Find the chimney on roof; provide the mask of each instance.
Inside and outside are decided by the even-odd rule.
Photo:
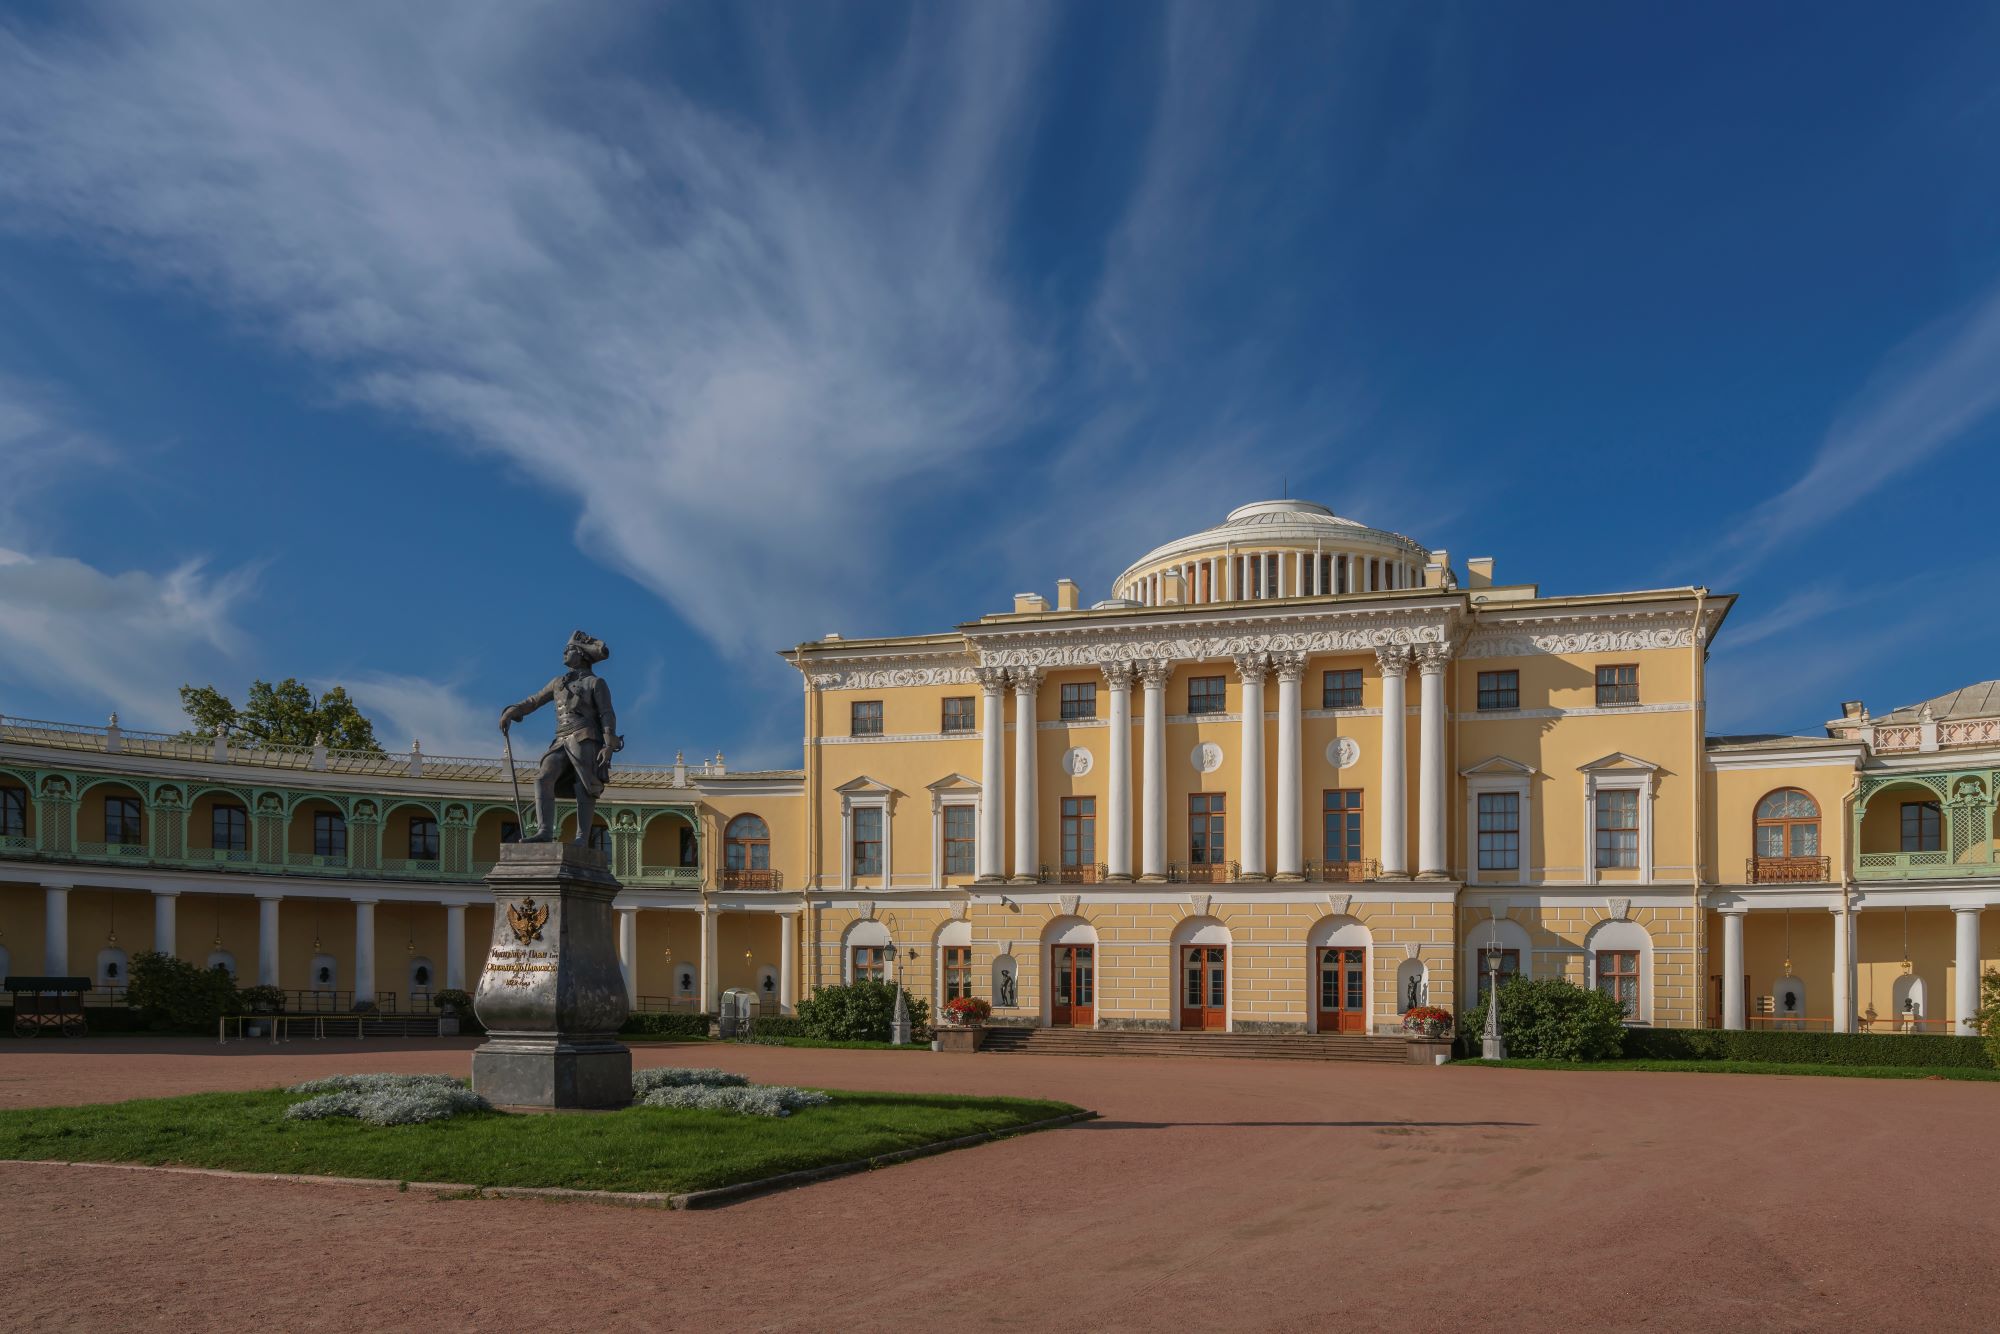
[[[1057,595],[1056,610],[1061,611],[1077,611],[1080,606],[1080,588],[1073,580],[1066,578],[1058,580],[1056,587]]]
[[[1450,558],[1447,550],[1440,549],[1430,553],[1424,573],[1424,586],[1428,588],[1444,588],[1446,583],[1445,576],[1450,570]]]
[[[1468,558],[1466,564],[1469,588],[1490,587],[1493,582],[1494,557]]]
[[[1843,702],[1842,707],[1842,717],[1849,719],[1858,719],[1866,716],[1866,709],[1863,701],[1856,700]]]
[[[1049,611],[1049,606],[1045,598],[1034,592],[1016,593],[1014,600],[1014,614],[1031,614]]]

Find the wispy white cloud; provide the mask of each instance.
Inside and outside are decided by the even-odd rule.
[[[1883,366],[1857,400],[1832,426],[1798,480],[1745,515],[1736,531],[1737,563],[1723,582],[1734,583],[1768,553],[1850,510],[1887,485],[1961,440],[2000,410],[2000,287],[1967,312],[1926,329]]]
[[[462,683],[386,673],[363,673],[340,680],[319,680],[312,683],[316,692],[337,684],[343,686],[374,723],[378,741],[388,750],[405,751],[416,740],[425,752],[438,755],[487,756],[499,753],[502,741],[497,726],[499,705],[475,705],[463,692]]]
[[[359,397],[502,459],[576,508],[578,541],[593,555],[660,594],[724,649],[761,651],[855,600],[890,539],[876,516],[894,486],[990,447],[1029,412],[1043,365],[1035,334],[996,274],[1013,158],[1033,121],[1030,89],[1043,41],[1030,13],[1001,6],[920,15],[921,32],[835,120],[787,106],[760,129],[666,87],[602,72],[620,11],[497,7],[242,7],[189,5],[108,8],[58,30],[0,29],[0,222],[86,240],[150,280],[179,285],[287,341]],[[790,35],[766,34],[768,62],[783,64]]]

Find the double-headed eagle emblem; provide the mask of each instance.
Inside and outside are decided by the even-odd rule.
[[[548,919],[550,910],[547,905],[537,906],[533,898],[529,897],[518,906],[509,904],[506,911],[507,921],[521,946],[541,939],[542,930]]]

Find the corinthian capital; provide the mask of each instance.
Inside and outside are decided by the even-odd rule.
[[[1240,679],[1246,684],[1261,684],[1269,668],[1269,656],[1262,652],[1253,652],[1236,656],[1233,661]]]
[[[1411,654],[1409,647],[1401,645],[1384,645],[1376,647],[1375,652],[1381,672],[1384,676],[1401,677],[1407,672]]]
[[[1302,678],[1306,667],[1307,655],[1302,652],[1283,652],[1271,654],[1271,665],[1279,680],[1284,683],[1298,683]]]
[[[1113,690],[1129,689],[1134,678],[1133,664],[1128,661],[1113,661],[1100,662],[1100,669],[1109,687]]]
[[[1017,667],[1009,670],[1009,680],[1017,694],[1035,694],[1046,673],[1045,669],[1036,667]]]
[[[1451,656],[1449,645],[1441,643],[1420,645],[1415,651],[1415,658],[1420,673],[1427,676],[1441,674],[1448,664]]]
[[[1140,680],[1147,689],[1164,688],[1171,674],[1171,663],[1163,659],[1148,659],[1136,662],[1134,666]]]
[[[996,693],[1005,689],[1008,679],[1008,670],[1002,667],[992,666],[982,666],[974,669],[975,677],[985,691]]]

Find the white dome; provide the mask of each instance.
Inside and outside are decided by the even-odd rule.
[[[1221,524],[1158,546],[1127,568],[1113,584],[1121,589],[1135,576],[1174,561],[1233,549],[1320,548],[1325,550],[1365,551],[1398,558],[1421,566],[1428,558],[1429,548],[1410,538],[1338,515],[1325,505],[1301,499],[1277,499],[1249,503],[1232,509]]]

